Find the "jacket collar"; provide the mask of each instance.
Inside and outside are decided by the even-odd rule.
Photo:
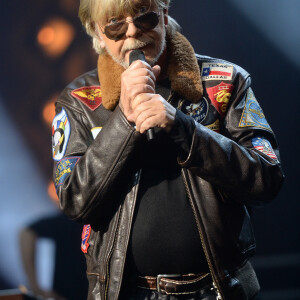
[[[193,48],[187,39],[181,34],[178,32],[171,36],[167,36],[167,52],[168,62],[167,73],[171,83],[171,88],[180,95],[194,103],[199,102],[203,95],[203,90],[199,66]],[[106,53],[98,56],[98,73],[102,94],[102,103],[105,108],[111,110],[115,108],[119,101],[121,89],[121,74],[125,69],[114,61],[109,54]]]

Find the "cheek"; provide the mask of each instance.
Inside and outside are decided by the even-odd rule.
[[[124,43],[123,41],[119,41],[115,42],[116,41],[111,41],[109,46],[111,53],[112,53],[116,56],[120,56],[121,50]]]

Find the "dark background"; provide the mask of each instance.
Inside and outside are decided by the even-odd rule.
[[[300,91],[300,36],[299,32],[300,24],[297,14],[300,10],[300,1],[260,0],[251,1],[233,0],[173,0],[169,13],[182,25],[182,33],[189,39],[197,53],[222,58],[240,65],[252,75],[252,87],[277,138],[280,147],[282,163],[286,176],[286,181],[277,199],[270,205],[254,210],[253,219],[257,241],[257,255],[253,260],[262,288],[261,299],[300,299],[300,224],[299,217],[300,207],[297,189],[299,185],[297,180],[299,141],[298,115]],[[80,74],[95,67],[97,57],[91,49],[90,39],[86,35],[77,17],[78,0],[9,0],[1,2],[0,17],[1,50],[0,61],[0,104],[1,120],[0,184],[1,209],[0,218],[0,236],[5,245],[12,243],[17,248],[17,237],[19,229],[32,220],[56,211],[47,193],[48,185],[52,175],[51,140],[51,127],[43,118],[44,105],[50,105],[63,87]],[[37,43],[38,32],[50,18],[61,18],[71,25],[75,33],[74,37],[64,52],[58,56],[50,58]],[[22,283],[26,283],[17,252],[13,255],[6,251],[10,246],[2,246],[0,264],[0,289],[15,288]],[[26,189],[35,190],[35,195],[26,198]],[[7,267],[14,266],[14,276],[9,274]],[[21,204],[25,209],[21,212],[17,211]],[[31,183],[29,179],[37,177],[35,181]]]

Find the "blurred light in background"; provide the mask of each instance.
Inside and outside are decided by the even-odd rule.
[[[45,123],[46,124],[51,128],[52,121],[55,116],[55,102],[59,94],[57,93],[50,97],[50,98],[46,103],[43,109],[42,115],[43,113],[43,119]]]
[[[265,1],[257,0],[248,1],[230,0],[238,8],[257,29],[265,35],[267,39],[271,41],[273,45],[277,47],[285,56],[300,68],[300,62],[299,58],[300,48],[300,37],[299,33],[300,27],[300,20],[299,16],[300,8],[300,0],[290,0],[284,2],[280,0],[263,0]],[[254,39],[253,44],[257,43]]]
[[[52,180],[49,182],[48,189],[48,194],[51,199],[59,208],[59,199],[56,192],[55,186],[53,181]]]
[[[44,23],[39,31],[37,35],[37,39],[38,43],[42,49],[45,53],[47,55],[52,58],[57,58],[61,56],[67,49],[70,45],[74,38],[75,31],[72,25],[64,19],[60,18],[53,18]]]

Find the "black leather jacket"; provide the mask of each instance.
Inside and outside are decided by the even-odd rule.
[[[202,73],[204,93],[198,109],[176,92],[172,92],[169,101],[186,114],[177,125],[192,131],[191,144],[186,140],[189,152],[186,157],[178,156],[178,163],[182,168],[182,175],[190,203],[192,207],[204,251],[215,285],[223,299],[238,300],[249,299],[258,292],[259,287],[254,270],[248,260],[255,250],[255,243],[247,206],[266,204],[275,197],[281,187],[283,180],[276,140],[250,88],[251,79],[248,73],[239,67],[227,62],[197,55],[197,59]],[[62,156],[56,156],[54,175],[62,210],[71,218],[91,225],[92,230],[84,237],[86,249],[87,271],[90,286],[88,299],[118,299],[122,281],[136,198],[139,186],[140,170],[133,170],[131,166],[136,152],[143,143],[144,139],[126,119],[118,106],[113,110],[106,109],[101,105],[93,110],[73,95],[74,90],[79,91],[81,87],[100,86],[96,69],[78,78],[65,89],[57,101],[56,110],[59,114],[63,108],[67,115],[70,133],[64,135],[66,147],[60,149]],[[219,64],[232,66],[230,74],[220,75]],[[266,148],[261,147],[258,137],[270,143]],[[98,128],[99,133],[93,137],[91,133],[93,128]],[[61,164],[68,160],[67,166]],[[230,94],[224,97],[224,91]]]

